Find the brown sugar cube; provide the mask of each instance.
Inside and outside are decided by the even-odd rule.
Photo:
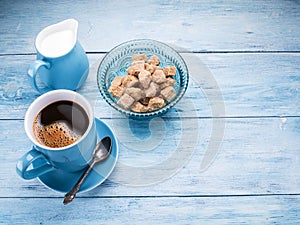
[[[147,56],[144,54],[133,54],[132,59],[132,61],[142,61],[146,62],[147,60]]]
[[[169,86],[164,89],[162,90],[161,91],[160,93],[161,95],[165,100],[169,101],[176,95],[176,91],[175,90],[172,86]]]
[[[140,98],[139,102],[144,105],[147,106],[149,102],[150,98],[149,97],[146,97],[141,99]]]
[[[168,86],[175,86],[176,82],[176,80],[171,77],[168,77],[166,82],[170,85]]]
[[[123,75],[122,85],[124,85],[126,87],[133,87],[138,85],[139,83],[139,81],[137,77],[130,75],[125,75],[124,77]]]
[[[139,102],[135,102],[132,106],[131,109],[132,111],[137,112],[146,112],[148,111],[148,107],[144,105]]]
[[[143,98],[143,92],[140,88],[130,87],[131,88],[127,88],[125,92],[126,93],[132,97],[137,101]]]
[[[176,67],[172,66],[166,66],[163,70],[166,76],[175,76],[176,74]]]
[[[152,81],[147,89],[145,89],[145,96],[148,97],[152,97],[156,96],[157,92],[158,94],[159,89],[159,85],[153,82]]]
[[[111,83],[111,86],[121,86],[122,84],[123,77],[121,76],[116,76]]]
[[[151,111],[156,110],[161,108],[166,105],[165,104],[165,103],[164,99],[163,99],[159,97],[154,97],[150,99],[149,102],[148,107],[150,112]]]
[[[148,63],[152,65],[156,65],[156,66],[160,64],[160,60],[159,59],[156,55],[152,55],[148,61]]]
[[[140,60],[141,61],[133,61],[130,67],[126,70],[129,75],[132,75],[137,76],[141,71],[145,69],[145,62]]]
[[[149,71],[151,74],[155,71],[157,66],[147,63],[145,63],[145,70]]]
[[[164,83],[160,84],[160,88],[161,90],[169,86],[174,86],[176,83],[175,79],[171,78],[173,77],[168,77]]]
[[[134,98],[129,95],[125,93],[126,94],[123,94],[120,98],[117,103],[119,105],[123,108],[125,109],[129,109],[134,102],[135,101]]]
[[[120,98],[124,92],[125,88],[122,86],[110,86],[109,91],[115,98]]]
[[[149,71],[145,70],[141,71],[138,75],[138,76],[140,84],[143,88],[148,88],[151,81],[151,73]]]
[[[159,66],[154,66],[155,68],[155,70],[163,70],[163,68]]]
[[[134,60],[136,61],[132,61],[131,66],[140,65],[141,66],[145,66],[145,61],[143,60]]]
[[[164,70],[155,70],[155,71],[152,75],[152,81],[154,81],[156,83],[160,84],[166,81],[166,77],[163,71]]]

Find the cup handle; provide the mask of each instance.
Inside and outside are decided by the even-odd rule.
[[[16,166],[16,170],[18,175],[24,179],[28,180],[31,179],[38,177],[55,169],[44,155],[36,150],[37,149],[31,148],[33,149],[26,153],[19,160]],[[39,167],[35,168],[33,168],[33,163],[36,163],[34,162],[39,163]]]
[[[48,70],[50,67],[50,63],[40,60],[35,60],[29,67],[27,72],[28,78],[32,87],[36,90],[41,93],[44,93],[50,90],[48,87],[42,88],[38,87],[37,82],[37,77],[38,71],[41,66],[45,66]]]

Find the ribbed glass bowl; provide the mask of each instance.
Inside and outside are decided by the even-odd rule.
[[[159,116],[165,113],[179,101],[183,96],[187,88],[189,78],[187,66],[182,58],[174,49],[163,43],[154,40],[146,39],[138,39],[136,40],[132,40],[121,44],[115,47],[105,55],[98,68],[97,75],[97,83],[101,94],[106,102],[115,109],[133,119],[145,119]],[[160,62],[160,67],[171,66],[175,66],[177,70],[176,75],[173,77],[176,81],[174,88],[176,92],[176,96],[162,108],[158,110],[149,112],[134,112],[120,107],[117,103],[118,99],[112,96],[109,90],[112,80],[117,76],[122,76],[127,74],[126,70],[132,63],[132,54],[144,54],[149,58],[153,55],[159,56]]]

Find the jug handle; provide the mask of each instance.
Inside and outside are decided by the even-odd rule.
[[[41,93],[45,93],[52,89],[50,89],[46,87],[42,88],[38,87],[37,82],[37,77],[38,71],[41,66],[45,66],[48,70],[50,67],[50,63],[40,60],[35,60],[29,67],[27,72],[28,78],[32,87],[37,91]]]

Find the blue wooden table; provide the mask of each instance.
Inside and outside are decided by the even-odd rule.
[[[300,1],[262,0],[247,1],[233,0],[228,1],[214,0],[192,1],[159,0],[127,1],[18,1],[0,0],[0,146],[0,224],[299,224],[300,220],[300,18]],[[77,91],[86,97],[94,107],[95,115],[113,128],[119,141],[120,151],[118,162],[112,174],[103,184],[88,192],[80,194],[70,205],[62,205],[63,195],[47,188],[36,179],[28,181],[20,179],[15,171],[16,162],[32,145],[24,132],[23,121],[26,110],[34,99],[40,95],[29,86],[26,75],[27,67],[36,58],[34,44],[35,38],[39,31],[49,25],[69,18],[76,18],[79,23],[78,38],[89,56],[90,72],[85,85]],[[96,73],[100,61],[109,50],[120,43],[137,38],[155,39],[170,45],[178,50],[186,62],[190,72],[190,84],[184,97],[175,107],[162,117],[147,123],[129,120],[109,107],[102,98],[97,88]]]

